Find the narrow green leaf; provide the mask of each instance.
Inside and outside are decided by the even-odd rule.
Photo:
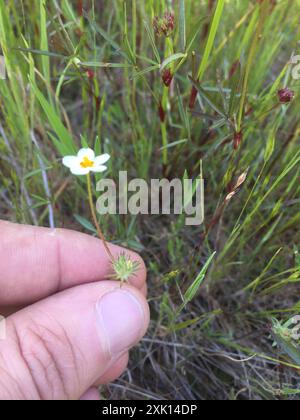
[[[276,342],[287,355],[300,367],[300,350],[296,346],[284,339],[280,335],[275,333],[273,329],[272,334]]]
[[[189,302],[194,298],[202,284],[205,278],[208,269],[210,265],[216,254],[216,252],[214,252],[209,258],[194,281],[190,286],[185,293],[183,297],[183,302],[180,306],[176,312],[175,318],[175,320],[178,316]]]
[[[150,29],[149,25],[148,25],[147,21],[144,21],[144,24],[150,41],[153,51],[158,63],[160,64],[161,62],[160,55],[155,43],[155,39],[154,38],[153,33]]]
[[[52,106],[46,99],[40,90],[39,90],[34,81],[31,80],[31,86],[35,94],[47,117],[52,128],[55,132],[57,136],[60,141],[62,147],[59,148],[59,151],[65,150],[69,154],[75,153],[76,149],[71,135],[65,127],[61,121],[60,118]],[[55,142],[56,147],[59,145]]]
[[[47,132],[57,150],[62,157],[66,156],[73,153],[72,151],[71,153],[68,147],[63,143],[57,139],[53,133]],[[75,153],[75,150],[74,152]]]
[[[209,58],[212,50],[217,32],[220,22],[225,2],[225,0],[218,0],[218,1],[213,19],[210,30],[206,46],[203,57],[201,63],[199,67],[197,78],[199,80],[201,80],[207,67]]]
[[[156,66],[159,67],[159,64],[155,61],[151,59],[148,57],[142,56],[137,54],[137,58],[139,58],[139,59],[148,63]]]
[[[182,51],[185,51],[186,45],[186,27],[185,8],[185,0],[179,0],[179,33],[180,43],[180,47]]]
[[[46,3],[45,0],[41,0],[40,3],[40,49],[44,51],[48,51],[48,41],[47,26],[46,11],[45,7]],[[49,89],[51,83],[50,78],[50,67],[49,56],[47,55],[42,55],[41,59],[42,63],[43,73],[46,80],[48,89]]]
[[[85,15],[87,19],[88,19],[89,23],[94,30],[96,32],[104,38],[113,49],[117,51],[117,53],[124,57],[129,63],[130,61],[130,60],[127,54],[121,50],[121,47],[113,40],[109,34],[100,27],[93,21],[90,18],[86,13]]]
[[[110,68],[128,68],[132,67],[132,65],[128,63],[123,63],[99,62],[81,62],[80,61],[79,66],[88,67]]]
[[[170,64],[175,61],[182,58],[186,58],[187,54],[181,53],[176,53],[166,58],[162,63],[160,69],[161,67],[161,71],[162,70]]]
[[[174,325],[172,328],[172,331],[180,331],[187,328],[192,326],[193,325],[197,323],[201,320],[201,317],[197,317],[195,318],[190,320],[184,321]]]
[[[238,104],[238,94],[241,90],[243,80],[242,77],[241,65],[239,61],[236,65],[237,67],[235,73],[231,78],[231,80],[230,87],[231,91],[228,109],[228,116],[231,117],[236,113]]]
[[[180,139],[182,140],[175,141],[171,143],[170,143],[167,145],[160,148],[160,151],[164,149],[169,148],[175,147],[182,144],[187,142],[189,140],[187,139]]]
[[[52,52],[45,50],[41,50],[29,48],[24,48],[19,47],[13,49],[17,51],[25,52],[33,54],[42,55],[50,57],[59,58],[67,58],[67,56],[58,53]]]
[[[24,181],[33,177],[36,175],[38,175],[44,171],[50,170],[52,168],[49,166],[47,167],[42,169],[38,169],[28,172],[23,178]]]
[[[74,214],[74,217],[78,223],[84,227],[86,229],[91,232],[96,234],[97,232],[95,228],[91,222],[90,222],[85,218],[77,214]]]
[[[276,140],[274,131],[272,129],[272,131],[269,136],[266,147],[265,151],[264,160],[267,163],[271,157],[274,151],[275,147],[275,142]]]
[[[216,252],[214,252],[209,258],[205,265],[204,266],[201,270],[197,277],[191,285],[187,290],[184,295],[184,303],[186,304],[192,300],[195,296],[199,289],[202,283],[205,278],[205,276],[210,265],[216,254]]]
[[[132,78],[136,78],[146,74],[153,71],[157,70],[161,67],[157,64],[152,66],[151,66],[144,69],[140,71],[135,73]]]
[[[300,389],[296,389],[288,388],[284,387],[281,392],[282,395],[299,395],[300,393]]]
[[[220,109],[220,108],[212,98],[210,94],[206,91],[204,90],[202,86],[199,82],[194,80],[190,77],[189,77],[192,83],[196,88],[199,92],[203,98],[208,104],[212,109],[225,119],[227,118],[225,111]]]
[[[186,52],[187,53],[190,51],[196,38],[199,34],[202,28],[202,24],[201,26],[202,21],[206,18],[200,18],[196,24],[191,32],[192,35],[188,38]]]
[[[49,203],[49,200],[42,197],[36,194],[31,194],[31,197],[35,199],[36,201],[37,199],[38,204],[41,205],[45,205]]]

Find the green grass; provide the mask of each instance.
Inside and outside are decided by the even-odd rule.
[[[261,1],[174,0],[175,29],[168,38],[155,36],[152,24],[154,16],[162,16],[171,6],[167,0],[85,1],[82,16],[77,1],[41,1],[17,0],[0,0],[0,47],[6,59],[7,80],[0,80],[0,212],[2,218],[23,223],[70,228],[93,234],[84,184],[81,180],[69,177],[61,164],[61,157],[75,151],[83,144],[112,155],[108,176],[117,179],[119,170],[128,170],[130,177],[159,178],[197,177],[202,159],[205,182],[206,218],[204,226],[187,228],[182,217],[150,216],[111,216],[102,218],[101,223],[109,240],[141,252],[149,269],[149,297],[152,313],[151,325],[147,336],[132,354],[130,369],[118,382],[107,387],[103,392],[110,398],[221,399],[297,399],[299,394],[299,343],[288,340],[280,328],[271,330],[272,319],[283,325],[292,317],[300,314],[299,288],[300,274],[300,214],[299,81],[293,80],[289,61],[293,52],[298,53],[300,0]],[[293,103],[283,106],[278,104],[277,90],[286,86],[294,90],[296,95]],[[170,89],[162,83],[162,69],[169,69],[174,76]],[[234,148],[234,137],[242,130],[242,143]]]

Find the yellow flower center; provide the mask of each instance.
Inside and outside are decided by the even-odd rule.
[[[80,164],[82,168],[89,168],[94,166],[94,162],[90,160],[87,156],[85,156]]]

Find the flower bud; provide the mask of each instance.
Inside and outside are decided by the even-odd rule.
[[[172,33],[174,29],[175,26],[174,21],[174,13],[172,12],[166,12],[162,18],[155,16],[153,20],[153,28],[156,35],[160,37],[162,36],[169,37]]]
[[[278,96],[280,103],[285,104],[289,103],[294,99],[295,93],[295,92],[288,88],[283,88],[278,91]]]
[[[170,86],[173,79],[173,75],[170,69],[165,69],[162,73],[162,77],[163,83],[166,84],[164,85],[168,87]]]

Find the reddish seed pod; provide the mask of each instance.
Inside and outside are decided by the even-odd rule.
[[[288,88],[283,88],[278,91],[278,96],[280,103],[285,104],[289,103],[294,99],[295,93],[295,92]]]
[[[238,61],[237,59],[232,65],[229,71],[229,79],[231,79],[236,73],[239,67],[240,63],[239,59]]]
[[[168,31],[169,33],[173,32],[175,26],[174,13],[172,12],[166,12],[164,17],[165,21],[166,19]]]
[[[165,85],[165,86],[169,87],[171,84],[173,79],[173,75],[170,69],[165,69],[162,73],[162,78],[163,82]]]
[[[161,103],[159,106],[159,107],[158,111],[160,119],[162,123],[165,121],[165,111]]]
[[[234,189],[234,185],[233,181],[230,181],[226,188],[228,194],[232,193]]]
[[[190,96],[189,104],[189,108],[192,109],[195,107],[196,98],[197,98],[198,91],[195,86],[192,86],[192,88]]]
[[[234,150],[238,150],[239,147],[242,142],[243,139],[243,135],[242,131],[238,131],[240,132],[235,132],[234,137]]]
[[[78,0],[77,3],[77,11],[79,16],[82,17],[83,15],[83,0]]]
[[[89,79],[92,80],[93,80],[95,76],[95,72],[93,70],[89,69],[87,71],[86,69],[86,74]]]

